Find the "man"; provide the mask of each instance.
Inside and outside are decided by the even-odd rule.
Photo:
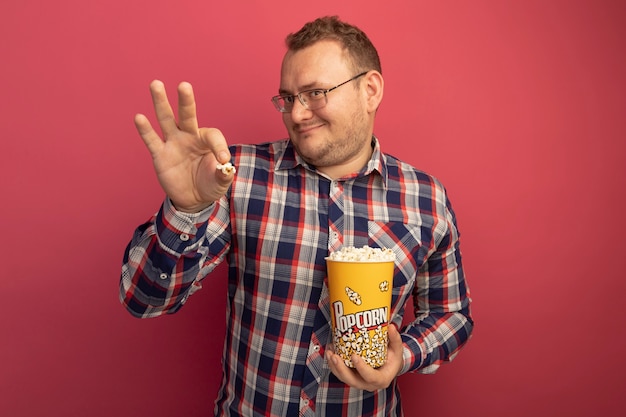
[[[198,128],[192,87],[185,82],[178,87],[179,121],[175,120],[161,81],[150,84],[154,106],[164,138],[159,137],[143,114],[135,117],[136,126],[153,158],[156,173],[167,197],[158,213],[137,230],[125,253],[121,284],[121,300],[133,315],[146,318],[177,311],[218,263],[227,258],[229,266],[228,317],[223,363],[223,380],[214,411],[218,416],[402,416],[397,376],[410,371],[433,372],[442,362],[451,360],[468,339],[474,326],[469,313],[470,299],[463,272],[455,217],[442,184],[432,177],[380,151],[380,143],[373,133],[375,114],[383,96],[384,84],[377,52],[363,31],[329,16],[306,24],[300,31],[287,37],[278,96],[271,98],[287,128],[289,140],[253,145],[229,145],[218,129]],[[330,349],[330,314],[324,257],[342,246],[390,247],[396,255],[388,359],[382,367],[374,369],[354,354],[351,369]],[[401,328],[405,304],[412,296],[417,320]],[[216,168],[231,161],[237,173]]]

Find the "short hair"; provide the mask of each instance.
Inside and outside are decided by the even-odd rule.
[[[298,31],[287,35],[285,42],[290,51],[297,51],[312,45],[318,41],[327,40],[338,41],[347,53],[356,72],[375,70],[382,73],[378,52],[368,37],[362,30],[355,26],[347,23],[340,20],[338,16],[326,16],[307,23]]]

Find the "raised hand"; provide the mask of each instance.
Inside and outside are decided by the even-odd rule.
[[[219,130],[212,128],[199,128],[196,115],[196,106],[192,86],[184,81],[178,87],[178,122],[177,122],[167,97],[164,84],[160,81],[156,80],[149,84],[157,119],[163,135],[162,139],[143,114],[136,114],[135,119],[136,128],[151,154],[156,174],[163,189],[178,210],[186,212],[197,212],[207,207],[225,194],[234,178],[232,173],[225,174],[216,168],[219,163],[227,163],[231,157],[225,138]]]

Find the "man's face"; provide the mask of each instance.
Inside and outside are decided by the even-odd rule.
[[[368,110],[366,104],[367,100],[363,77],[358,80],[352,81],[328,93],[327,103],[323,108],[311,111],[305,108],[297,99],[291,112],[283,113],[283,121],[296,150],[303,159],[331,178],[338,178],[359,170],[364,166],[371,154],[371,140],[373,125],[373,113]],[[357,75],[351,67],[339,44],[333,41],[320,41],[302,50],[287,52],[282,64],[280,94],[296,94],[304,90],[331,88]]]

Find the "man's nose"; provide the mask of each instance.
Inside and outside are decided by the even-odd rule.
[[[291,113],[292,120],[296,122],[300,120],[304,120],[310,117],[312,113],[299,99],[295,100],[294,99],[294,103],[290,113]]]

